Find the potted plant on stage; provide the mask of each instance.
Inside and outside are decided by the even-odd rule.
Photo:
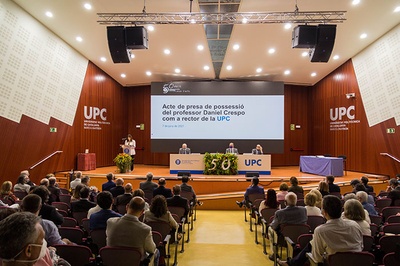
[[[117,167],[120,171],[120,173],[126,173],[129,168],[130,170],[131,162],[132,164],[132,159],[130,155],[125,153],[120,153],[114,158],[113,162],[114,161]]]

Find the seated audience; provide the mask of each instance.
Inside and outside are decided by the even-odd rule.
[[[323,197],[327,195],[329,195],[329,187],[327,183],[323,181],[320,181],[318,186],[318,190],[319,190],[322,196]]]
[[[180,217],[181,219],[184,217],[187,218],[187,215],[189,211],[189,204],[187,199],[180,196],[181,188],[179,185],[175,185],[173,188],[173,192],[174,196],[170,198],[167,199],[167,206],[180,207],[184,208],[185,211],[183,217]]]
[[[344,202],[345,202],[351,199],[354,199],[358,201],[358,200],[357,196],[353,193],[347,193],[344,197]],[[365,216],[365,220],[369,223],[367,224],[371,224],[371,222],[368,211],[364,209]],[[344,218],[344,213],[342,213],[342,217],[344,220],[345,216]]]
[[[392,199],[391,206],[394,206],[395,202],[395,200],[400,199],[400,187],[398,182],[397,179],[393,178],[389,180],[389,183],[391,190],[386,197]]]
[[[125,193],[116,197],[114,205],[116,206],[121,205],[127,205],[133,197],[132,192],[132,185],[131,183],[127,183],[124,188]]]
[[[61,190],[56,185],[56,177],[52,176],[48,177],[49,183],[48,189],[50,192],[51,193],[50,198],[52,198],[53,201],[60,202],[60,200],[59,195],[61,194]]]
[[[15,202],[19,200],[12,192],[12,182],[10,181],[4,181],[2,185],[0,191],[0,200],[10,203],[10,205],[15,203]]]
[[[146,175],[146,181],[140,182],[139,187],[141,189],[145,192],[149,191],[153,192],[152,191],[158,187],[157,183],[153,182],[152,183],[153,178],[153,174],[150,172],[149,171]]]
[[[125,193],[124,184],[124,179],[122,178],[117,178],[116,181],[116,186],[114,188],[110,189],[110,191],[114,198]]]
[[[160,178],[158,182],[159,186],[155,189],[153,191],[153,197],[155,197],[157,195],[162,195],[166,198],[169,198],[173,196],[171,190],[171,189],[164,187],[166,186],[166,182],[165,178]]]
[[[284,201],[285,199],[285,197],[288,192],[289,187],[288,187],[287,183],[283,182],[280,184],[279,191],[277,194],[277,200],[280,201]]]
[[[146,200],[145,198],[145,194],[143,190],[139,189],[137,189],[133,191],[132,194],[133,197],[137,197],[137,196],[142,198]],[[146,211],[150,209],[150,207],[148,203],[146,201],[145,204],[144,211]]]
[[[358,192],[357,191],[355,188],[357,184],[361,184],[361,181],[357,179],[353,179],[352,181],[351,179],[350,185],[351,185],[353,189],[352,192],[354,193]]]
[[[240,207],[242,207],[244,203],[246,206],[247,207],[251,206],[249,204],[251,203],[249,197],[250,194],[261,194],[264,199],[265,197],[265,193],[264,188],[258,185],[259,183],[259,179],[258,177],[254,177],[253,176],[251,185],[247,188],[245,193],[244,196],[244,200],[240,201],[242,202],[236,201],[236,204]]]
[[[71,200],[71,202],[78,201],[80,200],[80,191],[84,186],[84,185],[80,183],[81,184],[78,184],[75,188],[72,193]]]
[[[271,251],[269,257],[270,260],[274,260],[274,251],[275,253],[274,247],[277,242],[278,236],[280,233],[280,226],[283,224],[307,224],[307,212],[305,208],[300,206],[296,206],[297,200],[297,196],[294,192],[290,192],[286,195],[285,200],[286,204],[286,208],[276,211],[274,218],[268,229],[268,233],[270,242],[270,247]]]
[[[159,255],[152,237],[151,227],[139,221],[139,217],[142,215],[145,204],[144,199],[139,197],[133,197],[127,207],[127,214],[121,217],[112,218],[108,219],[106,231],[107,237],[107,246],[116,247],[129,247],[140,248],[142,255],[142,259],[146,258],[146,253],[155,253],[155,260],[154,265],[158,265],[158,257]]]
[[[26,192],[28,194],[30,192],[31,186],[28,184],[27,183],[29,179],[28,175],[22,174],[18,177],[16,184],[14,186],[13,190],[16,191]]]
[[[54,222],[57,226],[62,224],[64,220],[63,216],[57,211],[55,207],[47,204],[50,195],[50,191],[44,186],[38,186],[33,189],[31,193],[34,194],[38,195],[41,199],[42,205],[39,215],[44,219],[50,220],[50,221]]]
[[[288,190],[289,192],[293,192],[297,195],[303,195],[304,192],[302,187],[298,185],[298,179],[294,176],[293,175],[290,179],[291,186],[290,186]]]
[[[49,185],[49,180],[46,178],[42,178],[40,182],[39,181],[39,185],[42,185],[48,187]]]
[[[96,200],[97,195],[99,191],[98,192],[98,188],[94,186],[90,186],[90,178],[89,176],[85,176],[81,179],[81,183],[89,188],[90,192],[89,193],[89,200],[93,202],[97,201]]]
[[[331,175],[327,176],[326,177],[326,183],[328,184],[329,190],[330,193],[335,192],[339,192],[340,194],[340,187],[338,185],[334,184],[335,177]]]
[[[352,220],[358,223],[362,231],[363,235],[371,235],[370,225],[365,219],[365,212],[363,207],[359,201],[355,199],[350,199],[345,202],[344,207],[344,218],[347,219]]]
[[[361,181],[365,188],[367,193],[369,193],[374,192],[374,188],[373,187],[368,185],[369,180],[366,176],[362,176],[361,179]]]
[[[360,202],[361,203],[363,208],[368,211],[369,215],[373,215],[377,216],[378,214],[376,210],[375,209],[374,205],[368,203],[368,194],[364,191],[358,191],[356,194],[357,198]]]
[[[116,185],[113,181],[115,178],[113,173],[109,173],[106,175],[107,181],[107,182],[102,184],[102,191],[111,191],[109,190],[116,186]]]
[[[153,199],[150,206],[150,210],[145,212],[144,213],[144,222],[154,222],[161,221],[166,222],[170,225],[171,229],[172,230],[176,230],[178,229],[178,225],[174,218],[172,216],[170,212],[168,211],[166,199],[161,195],[156,195]]]
[[[264,209],[268,208],[275,209],[279,209],[280,207],[278,200],[277,202],[277,197],[276,193],[274,189],[268,189],[267,192],[266,199],[261,202],[259,208],[259,212],[261,215],[261,211]]]
[[[317,227],[314,232],[313,238],[307,246],[295,257],[285,262],[278,259],[278,265],[303,265],[307,260],[306,253],[311,252],[314,259],[319,263],[323,263],[325,257],[338,252],[361,252],[363,248],[363,240],[362,231],[359,225],[355,221],[342,219],[341,216],[342,205],[341,201],[337,196],[329,195],[323,198],[322,207],[322,212],[327,221],[326,223]]]
[[[180,185],[181,189],[181,191],[185,192],[189,192],[192,193],[193,197],[191,202],[196,203],[200,205],[202,205],[202,203],[201,202],[197,200],[195,191],[191,185],[188,185],[189,179],[190,178],[186,175],[185,175],[183,176],[182,177],[182,184]]]
[[[78,201],[71,202],[71,211],[72,213],[77,212],[88,212],[89,210],[90,209],[96,206],[96,204],[95,203],[90,201],[89,198],[90,189],[86,186],[84,186],[80,191],[80,200]]]
[[[21,175],[25,175],[26,177],[27,182],[25,183],[32,187],[34,187],[37,185],[31,181],[30,178],[30,174],[28,170],[24,170],[20,172]]]
[[[90,215],[90,230],[101,229],[105,229],[107,226],[107,221],[109,218],[116,217],[121,217],[122,215],[111,210],[112,206],[113,200],[112,194],[108,191],[104,191],[100,193],[99,193],[97,197],[97,203],[101,210]]]
[[[375,203],[375,200],[373,196],[368,194],[366,191],[366,190],[363,184],[360,183],[356,185],[354,189],[355,189],[354,193],[357,193],[359,191],[363,191],[367,193],[367,202],[371,204],[372,205],[376,204]]]
[[[323,216],[320,208],[316,207],[317,200],[317,196],[315,193],[311,192],[310,192],[306,194],[305,199],[305,208],[307,212],[307,216]]]
[[[310,190],[310,193],[314,193],[316,196],[317,197],[316,200],[315,206],[319,208],[321,208],[322,204],[322,199],[323,197],[319,190],[316,188],[314,188]]]
[[[72,191],[74,191],[77,185],[80,184],[81,184],[81,182],[82,172],[78,171],[76,171],[75,174],[75,178],[74,180],[70,182],[70,187]]]

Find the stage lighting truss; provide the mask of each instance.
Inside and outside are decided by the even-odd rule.
[[[345,17],[346,11],[314,11],[312,12],[244,12],[222,13],[192,13],[188,12],[172,13],[97,13],[98,17],[98,23],[102,25],[136,25],[159,24],[194,24],[211,25],[216,24],[220,25],[235,24],[271,24],[282,23],[305,24],[323,24],[342,23],[346,20]]]

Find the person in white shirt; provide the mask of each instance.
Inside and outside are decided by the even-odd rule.
[[[126,141],[125,139],[124,145],[121,145],[121,147],[124,146],[129,148],[129,155],[130,155],[132,159],[130,171],[133,171],[134,167],[134,160],[136,152],[135,153],[136,143],[134,139],[133,139],[131,134],[128,134]]]
[[[344,210],[343,214],[345,219],[347,219],[352,220],[357,222],[361,228],[363,235],[371,235],[370,225],[365,219],[365,214],[366,216],[364,209],[362,205],[358,200],[354,199],[350,199],[345,202],[344,206]]]
[[[81,183],[82,172],[78,171],[76,172],[75,173],[75,178],[74,180],[70,182],[70,186],[71,190],[75,190],[75,189],[78,184],[82,184]]]
[[[317,199],[317,197],[315,193],[309,192],[305,197],[305,207],[307,211],[307,216],[322,216],[321,209],[315,206]]]

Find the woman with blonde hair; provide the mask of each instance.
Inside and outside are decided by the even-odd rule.
[[[360,225],[363,235],[371,235],[370,225],[369,224],[365,219],[365,212],[363,207],[359,201],[355,199],[350,199],[345,202],[344,207],[344,218],[347,219],[352,220],[356,222]]]
[[[317,197],[315,206],[319,208],[321,208],[322,203],[322,199],[323,197],[320,191],[316,188],[312,189],[311,188],[310,192],[315,194],[316,196]]]
[[[307,211],[307,216],[323,216],[320,208],[316,207],[317,199],[317,195],[315,194],[316,193],[310,192],[306,194],[305,199],[305,207]]]
[[[323,197],[327,195],[329,195],[329,188],[328,184],[324,181],[320,181],[318,187],[318,189]]]
[[[0,200],[4,201],[2,202],[7,202],[13,204],[17,201],[20,200],[13,194],[12,189],[12,182],[10,181],[4,181],[2,185],[0,191]]]

